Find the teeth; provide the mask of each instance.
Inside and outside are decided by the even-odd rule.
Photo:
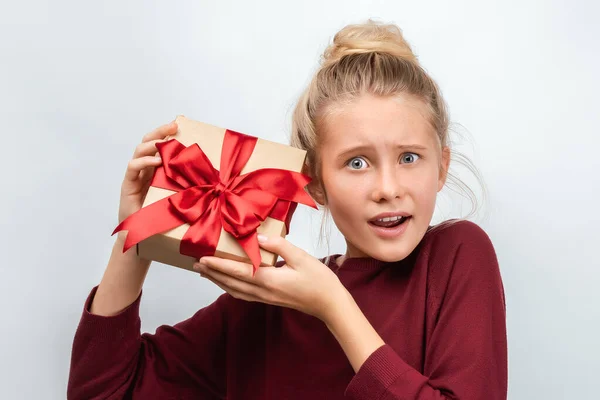
[[[401,219],[404,217],[399,216],[395,216],[393,217],[389,217],[378,219],[376,220],[380,222],[385,222],[396,221]]]

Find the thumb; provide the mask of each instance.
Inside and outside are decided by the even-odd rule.
[[[307,253],[303,250],[295,246],[284,238],[279,236],[266,236],[258,233],[257,238],[261,248],[279,255],[284,259],[289,266],[294,267],[298,265],[305,258]]]

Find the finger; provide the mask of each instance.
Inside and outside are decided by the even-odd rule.
[[[209,280],[234,297],[240,299],[253,302],[260,302],[277,306],[287,306],[286,304],[278,300],[278,298],[269,291],[260,287],[254,287],[250,284],[246,282],[238,280],[234,278],[230,281],[225,282],[229,277],[216,271],[211,270],[200,275]]]
[[[149,141],[140,143],[136,148],[133,154],[133,158],[137,158],[145,156],[151,156],[155,155],[158,151],[156,144],[165,141],[165,139],[157,139]]]
[[[151,167],[156,167],[162,163],[161,157],[151,156],[146,156],[144,157],[137,158],[129,161],[125,176],[125,179],[132,181],[138,179],[140,171],[146,168]]]
[[[177,124],[174,120],[171,123],[163,125],[157,128],[143,137],[142,142],[146,142],[158,139],[163,139],[170,135],[174,135],[177,131]]]
[[[213,257],[205,256],[200,259],[211,271],[216,271],[231,276],[249,283],[253,285],[257,284],[255,277],[252,276],[253,266],[249,264],[233,260],[226,259],[218,257]],[[195,267],[201,268],[199,262]]]
[[[295,246],[284,238],[279,236],[271,236],[267,237],[260,234],[258,236],[260,246],[266,250],[279,255],[285,260],[288,265],[292,264],[293,265],[299,263],[306,258],[307,254],[305,251]]]
[[[225,285],[208,275],[204,274],[202,277],[212,282],[224,291],[230,294],[232,297],[243,300],[253,302],[259,301],[258,299],[251,296],[242,292],[232,289]]]
[[[238,292],[243,293],[248,296],[256,298],[261,298],[260,294],[262,290],[259,286],[256,285],[231,276],[216,270],[208,269],[202,272],[203,276],[211,278],[212,281],[217,282],[227,288],[234,291]]]

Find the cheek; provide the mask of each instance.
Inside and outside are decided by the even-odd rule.
[[[349,179],[342,174],[337,174],[335,178],[329,179],[323,176],[324,183],[327,191],[327,201],[331,214],[339,228],[342,230],[344,229],[338,225],[351,226],[358,217],[359,220],[364,212],[364,185],[362,185],[354,179]]]
[[[335,178],[324,180],[324,183],[326,188],[328,203],[329,207],[343,210],[347,208],[351,208],[351,204],[356,197],[351,194],[356,193],[355,189],[355,182],[352,182],[342,176],[338,175]]]
[[[333,205],[332,203],[343,206],[346,202],[351,201],[356,198],[356,194],[364,190],[365,184],[361,183],[361,179],[355,175],[335,170],[330,167],[328,168],[324,168],[322,178],[323,176],[323,182],[326,189],[329,205]]]
[[[417,206],[429,212],[434,209],[437,197],[439,178],[437,172],[434,168],[426,170],[416,179],[413,194]]]

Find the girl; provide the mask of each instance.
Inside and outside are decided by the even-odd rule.
[[[507,394],[507,352],[504,293],[496,255],[488,236],[474,223],[461,221],[430,227],[437,194],[446,183],[451,154],[448,144],[448,116],[439,88],[420,66],[397,26],[369,23],[348,26],[338,32],[323,58],[322,65],[298,103],[293,118],[292,145],[307,150],[307,172],[313,179],[307,190],[331,216],[347,242],[347,251],[319,261],[280,237],[260,237],[261,246],[285,259],[274,268],[260,268],[253,278],[251,264],[205,256],[194,266],[199,273],[227,292],[187,320],[172,326],[160,326],[154,334],[140,334],[139,307],[143,283],[150,263],[122,250],[124,237],[119,233],[103,279],[90,293],[74,339],[68,393],[70,399],[363,399],[505,399]],[[152,170],[158,164],[155,144],[177,131],[173,122],[147,135],[136,149],[122,184],[119,222],[140,208]]]

